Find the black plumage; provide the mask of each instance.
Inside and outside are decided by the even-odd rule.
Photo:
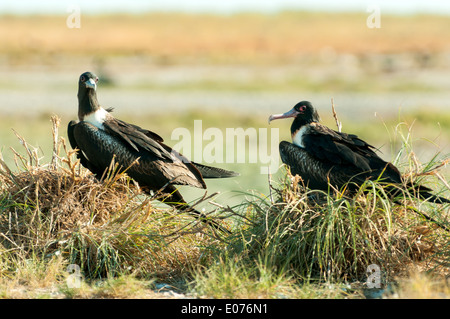
[[[424,186],[417,185],[405,181],[397,168],[391,163],[385,161],[376,154],[374,147],[354,135],[335,131],[319,123],[320,119],[317,112],[310,102],[302,101],[295,105],[292,110],[283,114],[269,116],[269,122],[276,119],[289,118],[294,118],[291,127],[291,132],[293,143],[282,141],[279,146],[280,154],[283,162],[288,165],[293,175],[299,175],[310,189],[328,191],[330,185],[341,191],[345,186],[349,191],[354,191],[369,179],[392,185],[387,189],[393,196],[402,188],[417,192],[421,198],[440,203],[450,203],[450,200],[432,194],[430,189]]]
[[[167,197],[164,202],[181,210],[185,210],[202,221],[220,230],[229,232],[215,222],[207,219],[204,214],[189,206],[177,189],[175,185],[186,185],[206,189],[204,178],[222,178],[240,175],[231,171],[199,164],[192,162],[181,154],[167,146],[158,134],[115,118],[110,114],[110,110],[103,109],[98,102],[96,92],[98,79],[91,71],[81,74],[79,81],[78,96],[79,109],[78,114],[79,121],[71,121],[68,126],[68,136],[72,148],[80,150],[76,154],[82,165],[88,169],[100,179],[113,160],[119,165],[119,172],[126,169],[126,173],[137,182],[146,192],[163,190]]]

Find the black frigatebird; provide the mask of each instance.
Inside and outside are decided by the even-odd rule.
[[[374,152],[375,148],[353,134],[347,134],[333,130],[321,124],[318,112],[309,101],[301,101],[286,113],[269,116],[269,123],[275,119],[294,118],[291,128],[292,143],[285,141],[280,142],[279,148],[281,159],[290,169],[292,175],[299,175],[309,189],[327,191],[330,185],[340,190],[345,186],[349,191],[354,191],[368,179],[375,180],[397,186],[390,189],[393,195],[397,189],[405,187],[410,190],[414,189],[422,199],[426,199],[440,204],[450,203],[448,199],[432,194],[430,188],[418,185],[414,185],[410,182],[405,181],[398,169],[391,163],[383,160]]]
[[[187,204],[175,185],[186,185],[206,189],[204,178],[223,178],[237,176],[238,173],[214,167],[207,166],[192,162],[181,154],[168,146],[158,134],[115,118],[110,112],[112,110],[102,108],[98,102],[96,93],[98,77],[90,72],[85,72],[80,76],[78,86],[78,121],[72,120],[68,126],[68,137],[72,148],[78,150],[77,155],[82,165],[88,169],[99,179],[110,166],[113,159],[119,168],[118,172],[125,170],[128,175],[132,178],[148,193],[162,190],[167,196],[164,202],[180,210],[184,210],[205,223],[225,232],[230,233],[216,222],[209,219],[202,213]]]

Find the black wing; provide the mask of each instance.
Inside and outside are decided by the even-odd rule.
[[[303,143],[306,150],[316,158],[324,162],[337,165],[352,165],[356,171],[363,172],[370,172],[376,170],[382,170],[389,164],[382,159],[373,151],[374,147],[359,138],[355,135],[337,132],[317,123],[303,137]]]
[[[120,138],[131,147],[137,151],[141,150],[145,150],[154,154],[164,160],[168,159],[172,160],[174,157],[181,161],[187,165],[194,165],[197,170],[199,170],[203,178],[224,178],[238,176],[239,174],[235,172],[191,162],[190,160],[183,155],[164,143],[162,137],[148,130],[142,128],[136,125],[130,124],[114,118],[103,123],[106,131]]]
[[[309,188],[327,189],[328,185],[328,181],[335,186],[340,187],[349,182],[353,182],[360,185],[368,178],[376,178],[383,177],[384,182],[398,183],[402,183],[401,175],[397,168],[392,164],[386,162],[377,155],[374,151],[374,147],[359,138],[355,135],[337,132],[317,123],[313,123],[302,136],[303,148],[287,142],[280,143],[280,154],[284,163],[290,166],[292,174],[297,174],[309,182]]]
[[[171,152],[161,145],[163,139],[157,134],[147,130],[143,129],[138,126],[113,118],[104,121],[103,125],[106,132],[121,139],[136,151],[145,150],[154,154],[162,159],[173,159]]]
[[[153,190],[157,190],[170,184],[183,185],[188,185],[202,188],[206,188],[206,185],[199,170],[190,162],[184,162],[175,156],[169,158],[160,156],[161,152],[152,152],[147,149],[140,149],[137,151],[121,138],[96,127],[89,123],[83,121],[75,124],[74,121],[69,124],[68,133],[72,146],[80,150],[77,155],[80,159],[81,164],[94,173],[97,177],[101,177],[103,173],[110,165],[113,159],[118,163],[121,169],[127,169],[127,174],[138,182],[142,187],[146,187]],[[161,148],[166,152],[165,148]]]
[[[357,184],[362,184],[369,175],[367,171],[362,171],[353,165],[349,164],[337,164],[331,161],[321,160],[305,149],[286,141],[282,141],[279,146],[280,156],[283,162],[289,167],[290,171],[293,175],[299,175],[310,189],[328,190],[330,184],[340,189],[344,185],[350,182]]]

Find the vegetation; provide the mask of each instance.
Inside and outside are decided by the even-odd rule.
[[[129,297],[148,298],[172,297],[181,292],[192,297],[223,298],[362,298],[367,290],[367,266],[377,264],[381,271],[381,288],[392,292],[387,297],[423,296],[417,285],[423,285],[424,297],[450,297],[443,281],[449,270],[449,233],[421,216],[418,211],[428,214],[442,225],[450,227],[445,207],[419,201],[411,194],[404,194],[395,205],[386,195],[381,185],[370,181],[362,186],[358,195],[349,199],[339,191],[329,194],[305,191],[299,179],[288,174],[277,185],[272,180],[270,195],[247,194],[244,202],[231,208],[216,204],[213,217],[232,228],[233,234],[227,237],[219,236],[187,215],[154,204],[155,199],[142,196],[138,186],[124,174],[114,175],[114,164],[102,183],[97,181],[74,160],[73,152],[66,149],[65,140],[57,135],[58,119],[53,117],[53,155],[50,163],[40,164],[35,150],[22,139],[26,155],[15,152],[19,172],[14,172],[2,160],[0,175],[0,295],[5,298],[125,298]],[[436,160],[425,165],[410,160],[412,179],[421,178],[425,175],[439,176],[437,169],[443,164]],[[69,265],[77,265],[81,280],[76,288],[69,284],[75,274]],[[167,295],[156,292],[163,282],[177,292]]]

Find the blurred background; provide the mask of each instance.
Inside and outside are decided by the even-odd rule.
[[[344,131],[354,133],[380,149],[385,160],[393,161],[406,138],[412,144],[414,153],[421,162],[428,162],[436,155],[442,160],[450,151],[450,3],[442,1],[338,1],[321,0],[309,1],[288,0],[268,1],[245,0],[219,1],[196,0],[142,1],[23,1],[0,2],[0,151],[7,164],[15,168],[11,148],[24,153],[12,129],[24,137],[28,143],[39,149],[43,164],[50,160],[52,143],[50,117],[54,114],[61,118],[60,135],[66,137],[66,127],[69,120],[77,118],[77,88],[79,74],[89,70],[99,75],[98,99],[104,107],[114,107],[115,116],[156,132],[170,145],[177,144],[171,137],[173,130],[181,126],[193,130],[195,120],[202,120],[203,128],[279,128],[279,138],[289,140],[290,120],[267,123],[269,114],[286,112],[300,100],[309,100],[317,107],[323,122],[333,128],[337,128],[331,110],[332,98]],[[217,202],[240,203],[244,195],[238,192],[269,193],[268,176],[260,173],[261,163],[219,163],[214,165],[239,171],[241,176],[233,179],[208,182],[211,192],[222,190]],[[247,145],[236,150],[248,154],[259,150]],[[186,190],[192,200],[201,195],[203,190]],[[275,181],[284,174],[279,169],[271,178]],[[445,166],[441,171],[448,179],[449,169]]]

